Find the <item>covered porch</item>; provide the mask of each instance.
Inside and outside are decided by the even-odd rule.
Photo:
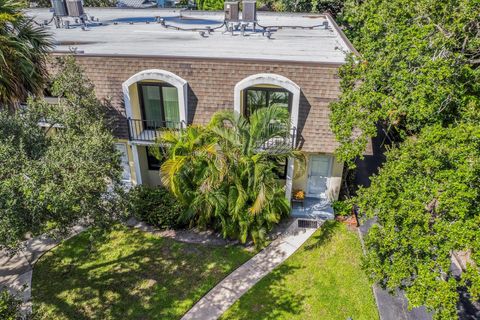
[[[295,161],[294,175],[292,185],[291,212],[292,217],[308,219],[334,219],[334,211],[332,206],[332,202],[338,199],[340,189],[343,170],[343,163],[337,161],[335,157],[331,154],[311,153],[306,153],[305,158],[305,162]]]

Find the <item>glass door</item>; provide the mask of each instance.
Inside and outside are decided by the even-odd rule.
[[[143,121],[143,125],[146,130],[150,129],[151,130],[162,126],[164,119],[162,108],[162,100],[160,86],[156,84],[140,84],[139,89],[142,113]]]

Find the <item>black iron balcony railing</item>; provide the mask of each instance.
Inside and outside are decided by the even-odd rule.
[[[151,142],[155,142],[157,138],[161,135],[162,131],[173,130],[180,130],[186,127],[184,121],[163,121],[149,120],[135,119],[127,118],[128,126],[129,140],[134,141]]]
[[[270,124],[264,136],[257,141],[257,145],[256,149],[259,150],[266,151],[273,154],[276,153],[282,153],[286,152],[295,148],[296,132],[296,127],[288,128],[281,124]]]

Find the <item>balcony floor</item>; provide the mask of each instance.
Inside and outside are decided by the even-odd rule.
[[[306,197],[302,206],[302,203],[294,202],[292,204],[292,209],[291,216],[296,218],[317,219],[325,220],[334,218],[334,213],[333,208],[328,200],[319,198],[310,198]]]

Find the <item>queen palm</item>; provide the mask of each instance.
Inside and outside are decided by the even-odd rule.
[[[162,136],[160,142],[169,146],[168,151],[168,160],[163,164],[161,169],[163,180],[178,198],[189,208],[182,218],[201,226],[212,226],[221,230],[224,236],[236,237],[244,243],[250,236],[257,245],[262,244],[266,234],[289,210],[289,203],[284,196],[285,192],[274,175],[275,159],[296,156],[289,137],[288,111],[280,107],[273,106],[256,110],[248,119],[233,112],[225,111],[216,113],[206,127],[189,127],[183,132],[170,132]]]
[[[48,51],[52,48],[53,43],[49,34],[43,28],[33,25],[32,21],[21,11],[21,3],[9,0],[0,0],[0,108],[12,108],[20,102],[24,101],[29,94],[38,94],[43,90],[45,82],[47,78],[47,69],[46,62]]]

